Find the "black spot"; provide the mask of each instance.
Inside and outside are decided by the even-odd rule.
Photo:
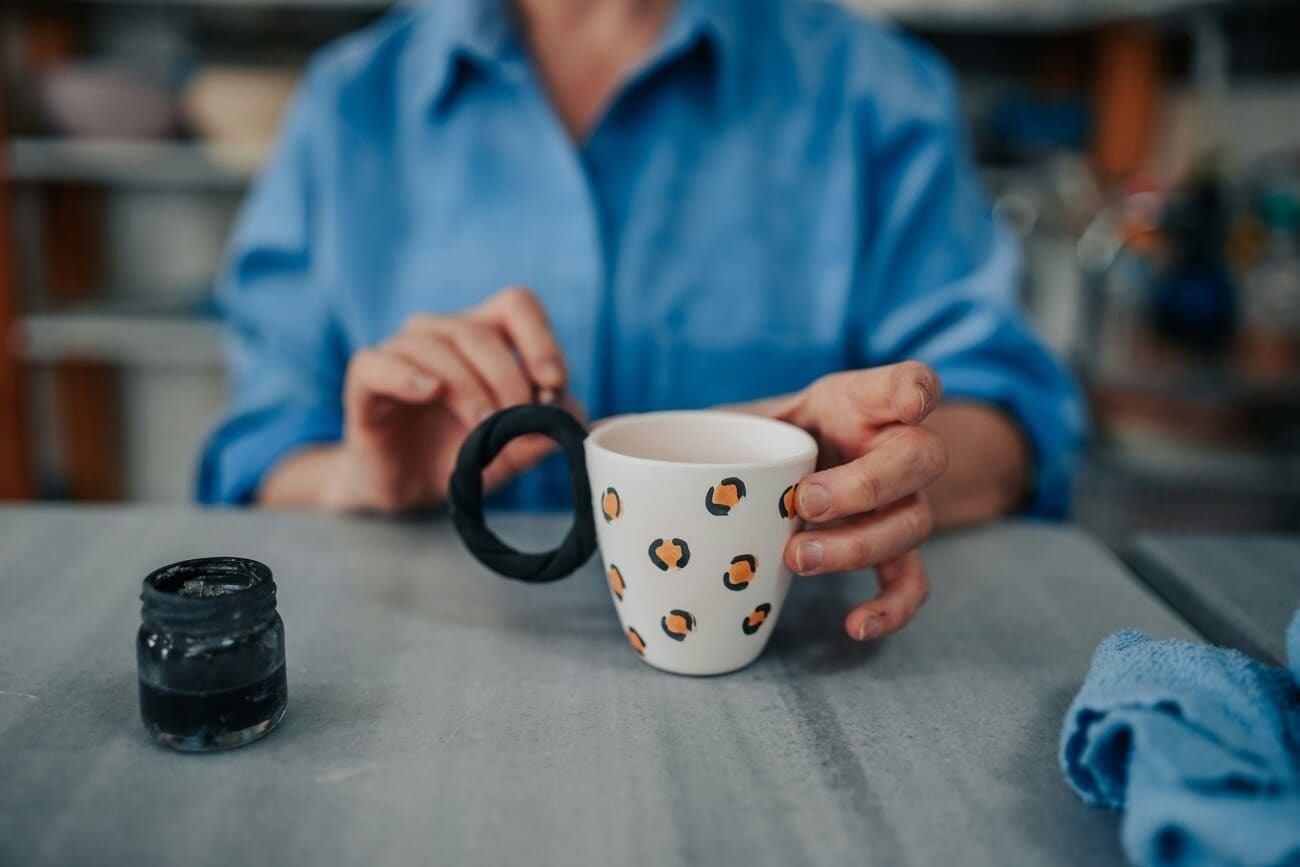
[[[654,566],[663,571],[668,571],[669,566],[658,554],[658,550],[665,540],[661,539],[655,539],[650,544],[648,551],[649,558]]]
[[[629,641],[635,651],[639,654],[644,654],[645,641],[635,628],[629,628],[628,631],[629,638],[635,637],[636,641],[634,642]]]
[[[786,501],[787,495],[791,494],[795,486],[792,485],[786,488],[781,495],[778,505],[780,516],[785,519],[792,518],[791,510],[787,510]]]
[[[685,640],[686,634],[694,629],[696,622],[694,616],[688,612],[683,610],[673,609],[669,614],[661,618],[661,626],[665,634],[674,640],[681,642]],[[686,632],[680,634],[671,631],[668,625],[668,616],[678,616],[682,618],[686,621]]]
[[[711,486],[706,494],[705,505],[709,513],[715,516],[726,516],[730,513],[732,506],[714,503],[714,495],[718,487],[731,486],[735,488],[738,500],[744,499],[746,495],[746,488],[744,482],[735,476],[722,479],[718,486]]]
[[[741,591],[747,588],[754,578],[747,582],[733,583],[731,579],[731,569],[723,574],[723,583],[726,588],[733,591]],[[745,554],[734,557],[731,561],[731,566],[743,562],[747,562],[749,566],[751,574],[756,575],[757,567],[756,558],[752,555]]]
[[[741,624],[743,632],[747,635],[754,635],[767,621],[767,617],[771,611],[771,603],[763,603],[756,607],[750,615],[748,615],[743,619]],[[760,613],[764,615],[762,620],[755,624],[751,624],[750,619],[755,613]]]
[[[683,551],[676,568],[682,569],[686,567],[690,558],[690,551],[689,547],[685,541],[679,538],[675,538],[671,541]]]
[[[648,551],[648,556],[653,565],[662,571],[667,571],[672,568],[681,569],[685,568],[690,558],[689,546],[683,539],[675,538],[670,541],[681,550],[681,555],[674,568],[658,554],[658,549],[665,544],[668,540],[661,538],[651,542]]]

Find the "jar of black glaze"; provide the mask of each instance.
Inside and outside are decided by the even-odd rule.
[[[142,582],[142,625],[136,638],[141,716],[146,727],[158,743],[181,751],[207,751],[238,747],[267,734],[283,717],[287,704],[283,623],[276,609],[276,588],[269,567],[256,561],[229,556],[183,561],[154,571]]]

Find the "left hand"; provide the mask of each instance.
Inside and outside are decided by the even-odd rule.
[[[798,574],[811,575],[876,567],[881,591],[875,598],[856,607],[846,616],[845,627],[850,637],[863,641],[892,633],[908,623],[929,595],[929,584],[918,548],[933,531],[934,521],[925,490],[944,473],[948,455],[941,437],[919,425],[940,402],[941,384],[935,371],[916,361],[877,368],[830,374],[798,393],[746,405],[738,408],[790,422],[812,433],[820,447],[818,471],[803,478],[796,488],[796,511],[811,526],[792,537],[784,552],[785,563]]]

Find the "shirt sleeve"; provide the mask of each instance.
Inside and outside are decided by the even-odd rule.
[[[197,484],[197,499],[206,504],[240,504],[251,500],[265,472],[290,452],[309,443],[338,441],[342,428],[341,390],[347,357],[331,307],[314,233],[313,199],[318,175],[314,142],[319,140],[312,103],[319,98],[317,76],[309,70],[288,111],[275,152],[251,192],[236,223],[216,293],[226,326],[226,347],[231,384],[230,404],[202,447]]]
[[[913,359],[932,365],[942,380],[946,400],[961,399],[982,402],[1001,408],[1017,420],[1033,451],[1033,490],[1024,512],[1041,517],[1062,517],[1068,512],[1072,479],[1087,425],[1078,387],[1067,369],[1036,338],[1018,306],[1019,249],[1009,231],[993,217],[964,140],[952,79],[939,60],[917,53],[911,75],[903,76],[887,98],[876,101],[869,110],[871,144],[864,200],[869,229],[859,317],[856,365],[871,366]]]

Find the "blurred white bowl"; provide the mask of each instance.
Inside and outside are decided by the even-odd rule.
[[[55,132],[80,137],[131,139],[154,139],[169,136],[176,126],[176,108],[170,95],[160,83],[133,71],[103,63],[69,63],[47,70],[35,82],[36,101],[46,123]]]
[[[298,75],[292,69],[212,66],[202,70],[192,79],[183,97],[183,109],[188,122],[195,132],[203,138],[215,143],[263,148],[274,139],[281,114],[293,91]]]

